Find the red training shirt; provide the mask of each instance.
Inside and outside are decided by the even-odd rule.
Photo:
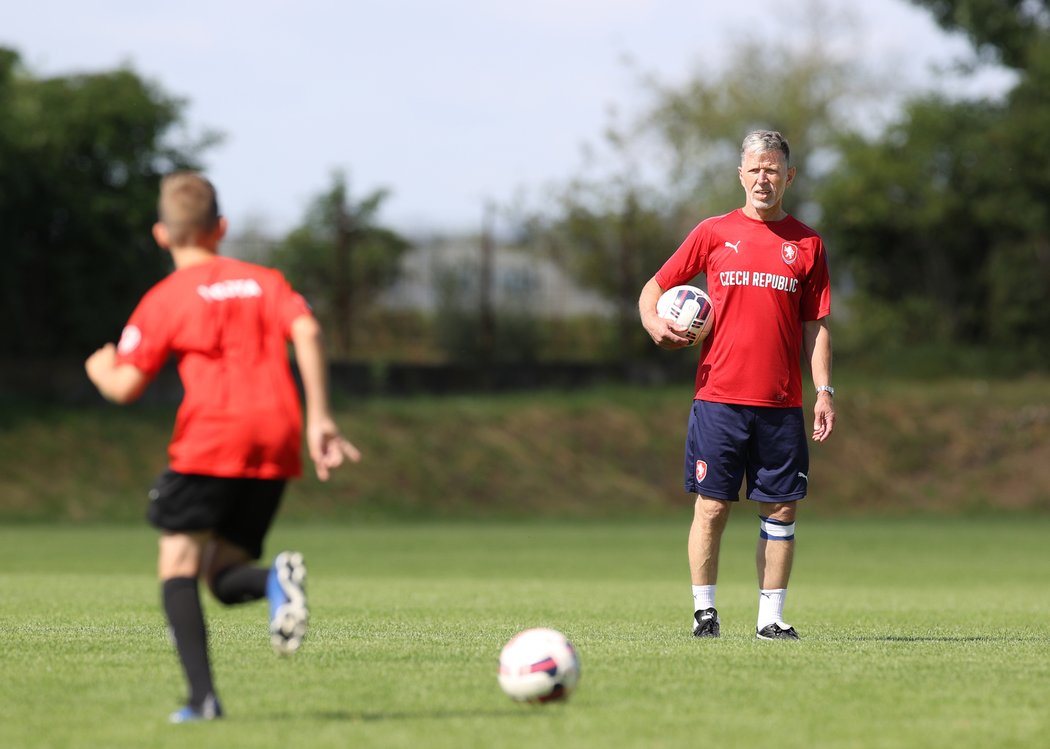
[[[169,450],[170,467],[177,472],[215,476],[274,479],[289,478],[300,475],[302,418],[298,394],[289,366],[287,345],[293,321],[311,310],[278,271],[230,258],[218,257],[211,261],[177,270],[148,290],[132,314],[118,344],[118,362],[132,364],[152,379],[172,354],[176,357],[185,394],[177,415]]]
[[[801,372],[802,322],[820,319],[830,314],[830,282],[825,248],[818,233],[791,216],[772,223],[749,218],[739,208],[731,213],[707,219],[697,225],[654,277],[663,289],[690,282],[697,274],[705,273],[715,316],[711,331],[703,344],[696,379],[696,399],[753,406],[798,407],[802,405]]]

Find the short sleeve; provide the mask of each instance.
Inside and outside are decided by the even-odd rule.
[[[154,294],[147,294],[135,309],[124,328],[117,346],[118,364],[130,363],[150,377],[154,377],[166,362],[171,352],[170,345],[170,334],[167,323],[171,316],[163,314]]]
[[[800,306],[801,320],[806,321],[812,321],[821,319],[829,315],[831,311],[831,301],[830,278],[826,252],[822,242],[818,241],[817,247],[814,257],[814,263],[804,288]]]
[[[277,294],[276,305],[276,314],[286,339],[290,337],[292,323],[300,316],[313,313],[310,306],[302,295],[296,291],[292,287],[282,274],[277,273],[277,279],[275,286]]]
[[[702,273],[706,273],[708,251],[710,243],[710,233],[709,224],[705,221],[697,225],[655,275],[656,282],[664,289],[685,283]]]

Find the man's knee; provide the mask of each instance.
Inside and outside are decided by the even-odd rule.
[[[706,526],[716,527],[724,526],[728,519],[731,503],[727,501],[698,495],[694,507],[694,520]]]
[[[797,513],[797,501],[790,502],[783,502],[764,504],[760,511],[760,517],[773,520],[782,523],[794,523]]]
[[[795,536],[795,522],[797,502],[777,503],[765,506],[760,513],[760,538],[764,540],[781,541],[793,541]]]

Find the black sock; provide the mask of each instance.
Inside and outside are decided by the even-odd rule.
[[[265,596],[267,582],[270,570],[248,564],[231,566],[215,576],[212,587],[212,591],[218,600],[226,605],[244,603],[257,600]]]
[[[206,697],[214,692],[207,645],[207,634],[201,606],[196,578],[181,577],[166,580],[162,584],[163,607],[168,620],[176,647],[189,687],[189,706],[200,710]]]

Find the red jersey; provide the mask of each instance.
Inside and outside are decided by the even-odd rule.
[[[734,404],[799,408],[802,404],[801,372],[802,322],[821,319],[830,313],[830,282],[825,248],[817,232],[790,216],[772,223],[749,218],[739,209],[725,215],[706,219],[695,228],[654,277],[663,290],[689,282],[701,272],[707,276],[707,290],[714,307],[714,324],[702,347],[696,379],[695,399]]]
[[[214,476],[275,479],[300,475],[302,418],[297,389],[291,373],[287,346],[293,320],[309,312],[309,307],[278,271],[230,258],[218,257],[211,261],[177,270],[147,292],[129,319],[118,345],[118,363],[130,363],[152,378],[174,354],[185,392],[169,447],[170,468],[179,472]]]

